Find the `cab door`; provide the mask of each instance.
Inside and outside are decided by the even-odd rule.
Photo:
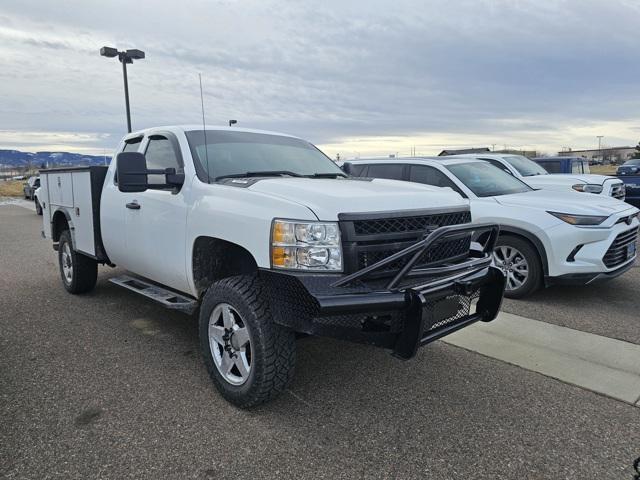
[[[127,255],[131,260],[129,269],[135,273],[181,291],[189,291],[184,257],[186,233],[187,206],[184,193],[187,189],[183,186],[180,190],[170,189],[149,189],[143,192],[130,194],[125,205],[125,231]],[[184,172],[184,165],[177,139],[173,133],[154,133],[147,137],[143,147],[148,169],[175,168],[177,172]],[[153,185],[161,185],[165,183],[165,175],[148,175],[148,184]]]

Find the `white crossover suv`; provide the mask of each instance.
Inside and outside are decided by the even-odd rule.
[[[569,174],[551,174],[540,165],[526,157],[520,155],[504,154],[469,154],[467,155],[457,155],[446,157],[435,157],[439,160],[445,158],[473,158],[486,161],[520,179],[532,187],[545,190],[568,191],[573,190],[579,192],[596,194],[613,197],[624,202],[626,193],[624,184],[618,177],[578,172]]]
[[[612,198],[566,191],[535,190],[518,178],[486,162],[466,157],[450,157],[437,159],[407,158],[391,160],[361,160],[344,163],[346,173],[357,176],[391,178],[450,188],[469,199],[473,222],[491,222],[500,224],[501,229],[494,256],[495,264],[503,270],[507,277],[506,297],[519,298],[532,293],[539,287],[554,284],[585,284],[618,276],[630,269],[636,257],[636,243],[639,225],[639,209]]]

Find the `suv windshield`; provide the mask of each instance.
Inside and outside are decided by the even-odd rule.
[[[202,181],[213,180],[222,177],[259,176],[261,173],[271,176],[276,175],[331,177],[342,177],[347,176],[335,163],[314,146],[303,140],[290,137],[267,134],[237,131],[227,131],[207,130],[205,143],[205,132],[200,130],[185,132],[193,158],[200,165],[199,174],[203,173]]]
[[[532,189],[524,183],[513,176],[498,168],[486,162],[463,163],[446,165],[446,168],[477,196],[482,197],[497,196],[531,191]]]
[[[506,156],[502,158],[506,161],[516,169],[523,177],[539,175],[548,175],[549,173],[541,166],[535,162],[523,156],[517,155],[512,156]]]

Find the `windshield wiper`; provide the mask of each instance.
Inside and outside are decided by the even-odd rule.
[[[230,174],[218,176],[214,178],[214,181],[218,181],[222,179],[231,178],[244,178],[249,177],[272,176],[283,176],[285,175],[295,177],[302,177],[302,175],[294,172],[283,170],[275,170],[273,171],[259,171]]]
[[[339,176],[346,178],[349,176],[344,173],[338,172],[328,172],[324,173],[316,173],[309,175],[305,175],[306,177],[311,178],[336,178]]]

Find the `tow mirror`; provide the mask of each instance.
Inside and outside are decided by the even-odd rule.
[[[122,152],[116,156],[116,164],[118,187],[121,192],[143,192],[149,189],[165,189],[170,188],[174,189],[174,194],[184,183],[185,177],[184,173],[177,173],[175,168],[157,169],[147,169],[146,160],[144,154],[137,152]],[[161,184],[155,183],[149,184],[147,175],[165,175],[165,183]]]
[[[124,192],[142,192],[146,191],[148,187],[147,176],[148,173],[147,169],[145,156],[141,153],[137,152],[120,152],[116,158],[116,171],[119,191]]]

